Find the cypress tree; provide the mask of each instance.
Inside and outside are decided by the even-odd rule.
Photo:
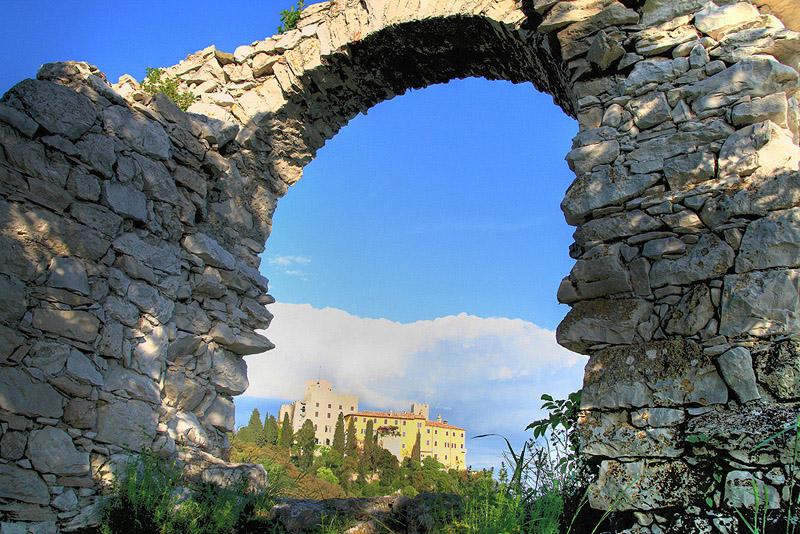
[[[365,433],[364,444],[363,450],[365,459],[369,462],[372,456],[372,452],[374,445],[374,425],[371,419],[367,421]]]
[[[340,411],[335,428],[332,446],[333,450],[337,451],[339,454],[344,455],[345,451],[345,439],[344,420],[343,415]]]
[[[237,433],[237,437],[244,442],[252,443],[256,443],[263,430],[259,411],[256,407],[251,413],[248,424],[240,429]]]
[[[418,431],[414,445],[412,449],[411,455],[411,459],[420,463],[421,459],[421,436],[419,431]]]
[[[357,438],[356,431],[353,419],[349,419],[346,435],[345,453],[348,457],[354,455],[357,451]]]
[[[293,432],[289,416],[287,411],[284,416],[281,428],[280,439],[279,446],[286,448],[291,448],[294,440]]]
[[[266,445],[277,445],[279,432],[277,419],[274,416],[270,415],[265,422],[264,428],[264,432]]]
[[[314,425],[310,419],[306,419],[301,428],[296,435],[296,444],[299,451],[299,466],[304,469],[308,468],[312,465],[314,456],[314,449],[316,442]]]

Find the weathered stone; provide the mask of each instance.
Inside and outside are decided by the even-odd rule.
[[[27,137],[33,137],[39,127],[37,123],[25,114],[7,105],[0,103],[0,120],[14,127]]]
[[[102,185],[103,197],[113,211],[125,217],[129,217],[138,221],[146,222],[147,216],[147,203],[145,195],[132,185],[124,184],[113,181],[104,181]]]
[[[207,191],[206,177],[195,171],[183,166],[178,166],[173,175],[176,182],[196,192],[205,198]]]
[[[715,315],[716,309],[712,302],[710,291],[706,285],[697,285],[684,295],[669,318],[664,330],[669,334],[677,334],[687,336],[698,334]]]
[[[614,167],[596,172],[577,178],[566,192],[565,197],[561,204],[561,208],[569,224],[578,224],[595,209],[624,202],[640,194],[658,181],[658,176],[653,174],[628,174],[625,170]]]
[[[228,432],[234,430],[234,406],[232,400],[222,395],[217,395],[212,403],[205,413],[204,420],[223,431]]]
[[[686,248],[685,243],[681,240],[674,237],[666,237],[668,238],[654,239],[646,242],[642,250],[642,255],[649,258],[656,259],[660,258],[665,255],[683,254]]]
[[[800,266],[800,208],[772,212],[768,216],[753,221],[745,231],[736,261],[736,272],[745,272],[757,269],[766,269],[776,267],[795,267]]]
[[[756,383],[756,379],[751,358],[750,351],[743,347],[734,347],[721,355],[718,359],[720,369],[723,377],[730,388],[734,391],[741,402],[747,402],[761,398]]]
[[[222,247],[216,240],[204,233],[196,233],[187,236],[183,239],[182,243],[185,249],[201,258],[211,266],[231,270],[235,269],[235,260],[232,254]]]
[[[15,367],[0,367],[0,389],[3,393],[0,397],[0,408],[13,413],[34,417],[39,416],[57,418],[61,417],[63,400],[61,396],[48,384],[33,381],[24,371]]]
[[[0,275],[0,319],[12,323],[20,320],[27,310],[27,300],[25,290],[25,285],[18,279]]]
[[[172,316],[174,309],[174,303],[170,300],[163,297],[156,288],[150,285],[139,281],[132,281],[129,286],[127,294],[128,299],[142,311],[151,315],[163,324],[169,321]]]
[[[38,308],[33,311],[33,323],[34,327],[66,337],[80,341],[89,342],[94,341],[97,336],[99,324],[97,317],[87,312],[76,310],[60,310],[53,308]]]
[[[636,510],[653,510],[670,506],[687,506],[696,496],[700,489],[699,481],[686,464],[680,461],[658,462],[641,461],[625,463],[605,459],[601,464],[597,481],[590,486],[588,496],[590,506],[597,509]]]
[[[34,504],[47,505],[50,503],[50,495],[47,485],[36,472],[30,469],[24,469],[12,464],[0,464],[0,497]]]
[[[114,165],[116,162],[116,157],[114,141],[108,137],[100,134],[89,133],[82,137],[80,141],[76,144],[81,159],[106,178],[111,178],[114,174]]]
[[[650,279],[653,287],[660,287],[669,284],[688,284],[724,275],[734,263],[735,253],[731,247],[713,234],[703,234],[684,256],[674,259],[663,258],[655,262],[651,268]]]
[[[97,435],[96,439],[101,442],[110,443],[136,451],[140,451],[150,446],[155,436],[158,419],[157,411],[149,404],[136,400],[101,402],[98,407]]]
[[[590,346],[601,343],[618,344],[629,344],[633,342],[636,334],[636,330],[640,323],[646,319],[652,311],[652,304],[640,299],[606,299],[602,300],[583,301],[576,303],[558,327],[556,336],[559,344],[579,353],[585,353]]]
[[[684,15],[693,13],[699,10],[706,5],[707,0],[682,0],[677,2],[672,0],[646,0],[643,6],[641,24],[645,26],[655,26],[672,20]]]
[[[177,368],[170,366],[167,370],[164,383],[164,392],[167,400],[181,410],[188,411],[194,410],[201,402],[205,394],[205,389],[203,385],[196,380],[189,377]]]
[[[631,422],[633,426],[641,428],[648,426],[656,428],[667,427],[672,427],[683,423],[685,419],[685,414],[683,410],[670,408],[660,408],[653,407],[649,408],[642,408],[631,413]]]
[[[592,354],[585,370],[581,409],[612,409],[638,407],[677,407],[689,404],[711,405],[726,403],[729,391],[712,362],[695,343],[679,340],[652,342],[646,346],[616,347],[602,350]]]
[[[175,436],[174,438],[176,442],[181,443],[189,442],[201,446],[206,446],[209,442],[208,435],[194,414],[190,412],[177,412],[174,416],[168,423],[168,427]]]
[[[595,219],[585,223],[575,232],[575,242],[581,245],[591,242],[611,240],[647,232],[654,230],[662,226],[661,222],[657,219],[640,210],[631,210],[599,219]]]
[[[676,457],[682,454],[682,448],[677,446],[677,433],[675,429],[669,428],[637,428],[628,424],[627,412],[604,412],[590,411],[582,414],[579,420],[578,433],[583,453],[590,455],[614,458],[629,457]]]
[[[28,440],[27,455],[34,467],[41,473],[50,473],[58,475],[84,475],[89,473],[89,453],[77,451],[69,435],[62,430],[54,427],[45,427],[47,428],[32,431]]]
[[[762,122],[739,130],[728,139],[721,148],[719,156],[719,169],[718,173],[720,178],[735,176],[742,178],[757,172],[762,175],[774,174],[780,171],[792,170],[796,171],[800,165],[800,147],[795,145],[788,131],[779,127],[771,122]]]
[[[148,333],[144,335],[142,341],[134,348],[134,354],[133,367],[142,373],[156,380],[160,380],[162,369],[166,359],[169,342],[168,335],[168,329],[162,326],[155,326]]]
[[[587,57],[590,62],[596,65],[602,70],[607,70],[610,66],[624,55],[625,51],[624,47],[615,40],[610,38],[604,31],[599,31],[593,40],[588,52]]]
[[[78,500],[74,490],[68,489],[63,493],[54,498],[51,505],[61,511],[70,511],[78,508]]]
[[[26,433],[9,431],[4,434],[0,440],[0,456],[7,460],[15,461],[23,458],[27,442],[27,437]]]
[[[113,392],[121,396],[144,401],[156,404],[160,403],[161,397],[158,385],[155,381],[150,378],[125,368],[111,361],[105,375],[105,384],[103,389],[107,391]]]
[[[82,353],[74,349],[69,352],[69,357],[66,361],[66,370],[69,375],[80,382],[87,383],[96,386],[103,384],[103,377],[89,358]]]
[[[235,334],[232,328],[225,324],[217,322],[208,334],[214,341],[224,346],[232,352],[242,355],[255,354],[271,350],[275,346],[266,338],[258,334],[244,331]]]
[[[752,473],[745,471],[732,471],[727,474],[725,482],[724,500],[726,505],[735,508],[745,508],[752,509],[757,506],[762,509],[781,509],[781,499],[777,489],[756,478]]]
[[[177,275],[180,271],[180,250],[176,245],[163,242],[158,242],[152,243],[142,239],[134,233],[130,232],[122,235],[113,242],[113,247],[118,251],[132,256],[146,265],[164,272]]]
[[[566,159],[570,168],[578,175],[583,175],[593,170],[595,167],[613,162],[620,153],[620,143],[614,140],[580,147],[574,149],[568,153]]]
[[[77,167],[72,169],[69,175],[67,185],[68,191],[78,198],[86,200],[95,201],[100,198],[100,184],[97,178],[80,168]]]
[[[636,126],[643,130],[655,127],[671,118],[671,109],[663,93],[653,93],[631,100],[628,105],[633,117]]]
[[[761,98],[755,98],[748,102],[744,102],[733,107],[731,114],[731,121],[736,126],[742,126],[752,124],[769,120],[781,127],[787,127],[788,106],[788,102],[785,94],[781,93]]]
[[[249,385],[247,377],[247,365],[244,359],[230,354],[226,351],[222,350],[216,350],[212,352],[212,369],[211,380],[218,391],[231,395],[238,395],[243,393]]]
[[[760,20],[760,14],[757,8],[748,2],[741,2],[720,6],[710,2],[703,9],[695,14],[695,25],[699,30],[713,38],[718,40],[737,28],[749,23],[753,23]]]
[[[677,28],[668,30],[660,29],[648,30],[640,34],[635,46],[637,53],[646,56],[650,56],[662,54],[672,49],[681,44],[696,40],[698,37],[697,31],[691,26],[681,26]]]
[[[663,167],[664,173],[671,190],[677,191],[682,189],[689,185],[697,184],[715,177],[716,168],[714,155],[710,152],[700,151],[694,153],[678,156],[665,160]]]
[[[755,355],[755,369],[758,380],[773,395],[780,400],[784,401],[800,399],[800,342],[788,340],[781,342],[773,343],[769,350]]]
[[[800,297],[800,269],[756,271],[747,273],[725,276],[721,311],[720,334],[728,336],[740,336],[746,334],[758,336],[783,335],[800,330],[800,311],[796,305]]]
[[[772,57],[764,56],[755,56],[743,60],[728,68],[716,74],[683,89],[683,94],[691,104],[694,111],[698,113],[711,109],[715,109],[732,104],[745,95],[752,97],[762,97],[785,91],[795,92],[798,82],[798,73],[792,68],[780,63]]]
[[[80,260],[74,258],[64,257],[56,257],[51,260],[49,271],[48,285],[52,287],[62,288],[77,292],[84,295],[89,295],[89,290],[88,279],[84,265]]]
[[[73,140],[77,139],[93,125],[97,117],[94,107],[88,98],[66,87],[46,81],[29,79],[19,83],[12,89],[12,93],[20,100],[28,114],[45,129],[52,133],[61,135]]]
[[[118,137],[126,142],[135,150],[145,156],[150,156],[163,160],[168,159],[170,154],[170,144],[169,137],[159,123],[149,120],[139,112],[132,112],[120,106],[110,106],[104,110],[102,115],[105,130],[107,134]]]
[[[69,425],[76,428],[87,429],[94,429],[96,424],[97,415],[96,402],[83,399],[74,398],[68,401],[64,409],[64,421]]]

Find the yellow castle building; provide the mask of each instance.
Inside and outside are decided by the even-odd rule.
[[[453,469],[466,469],[465,429],[450,424],[439,416],[436,421],[429,420],[429,405],[413,403],[410,412],[383,412],[361,411],[345,415],[345,429],[352,420],[357,437],[362,442],[364,438],[368,421],[372,420],[374,432],[378,434],[378,443],[397,457],[400,461],[411,456],[418,434],[420,438],[420,453],[421,459],[432,457],[447,467]]]

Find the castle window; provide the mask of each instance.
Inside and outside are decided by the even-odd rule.
[[[388,420],[386,419],[384,419],[384,424],[388,424]]]
[[[402,445],[403,450],[404,449],[406,448],[406,444],[404,442]]]
[[[447,455],[446,454],[444,458],[445,458],[446,461],[447,459]]]
[[[339,410],[342,410],[342,405],[339,405]]]
[[[426,440],[426,446],[429,446],[430,445],[430,441],[428,440]]]
[[[406,436],[406,432],[403,432],[402,435],[404,438]]]
[[[350,409],[351,412],[354,411],[354,407],[352,405]]]
[[[331,408],[331,404],[329,402],[328,406],[329,410]]]
[[[406,424],[406,421],[405,420],[402,422],[403,426],[407,425]]]
[[[319,412],[317,411],[315,411],[315,417],[319,417]]]
[[[427,432],[429,434],[430,434],[430,430],[428,427]]]
[[[327,413],[327,418],[330,419],[331,417],[331,413]]]
[[[319,402],[317,402],[316,405],[316,407],[319,407]]]
[[[434,446],[438,446],[438,442],[436,441],[434,441]]]

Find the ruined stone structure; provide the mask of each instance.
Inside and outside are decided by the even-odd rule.
[[[583,452],[599,462],[599,477],[590,494],[592,507],[637,510],[638,533],[725,531],[731,504],[748,506],[751,480],[769,495],[771,507],[788,497],[789,433],[754,452],[752,446],[796,419],[800,397],[800,191],[797,88],[800,40],[793,0],[525,0],[338,0],[309,7],[294,31],[225,53],[209,47],[168,70],[200,99],[184,114],[163,96],[148,97],[129,76],[112,88],[95,68],[79,63],[44,65],[36,80],[24,80],[3,97],[0,112],[0,519],[25,522],[36,532],[74,529],[90,521],[101,484],[128,455],[146,449],[183,459],[193,475],[219,481],[242,473],[264,484],[263,469],[225,464],[226,432],[233,427],[233,400],[248,385],[242,356],[271,348],[257,330],[269,325],[267,282],[256,271],[276,204],[324,142],[356,114],[407,90],[466,76],[534,83],[581,124],[567,160],[577,175],[562,204],[567,221],[577,227],[571,253],[577,262],[557,295],[573,307],[557,331],[560,344],[590,356],[584,381]],[[510,149],[535,151],[520,139]]]

